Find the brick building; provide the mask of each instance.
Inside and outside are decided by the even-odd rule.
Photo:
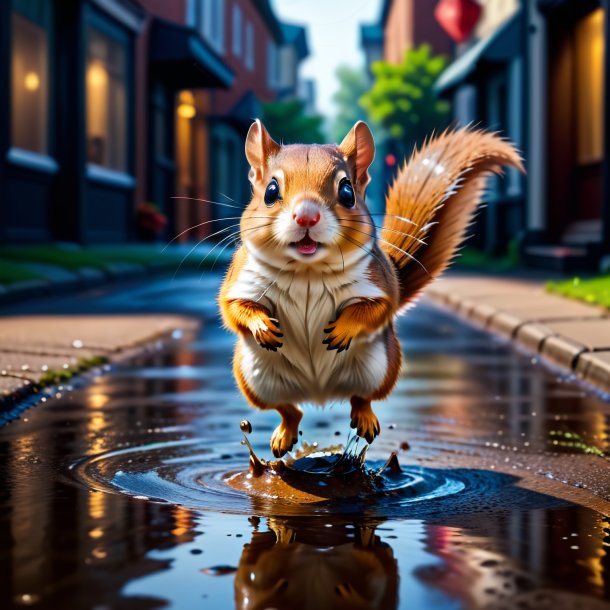
[[[243,157],[243,139],[247,126],[259,112],[259,102],[277,99],[281,57],[279,50],[284,43],[282,28],[266,0],[18,0],[8,0],[0,5],[0,244],[61,240],[85,243],[120,242],[138,237],[133,211],[140,202],[154,202],[169,218],[168,234],[175,234],[216,214],[209,204],[177,199],[173,195],[217,200],[221,193],[241,202],[247,194],[247,171]],[[186,237],[203,236],[205,225]]]

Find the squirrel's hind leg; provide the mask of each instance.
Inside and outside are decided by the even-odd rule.
[[[352,396],[350,400],[351,404],[351,427],[356,429],[358,436],[366,439],[369,444],[380,434],[380,426],[379,421],[372,409],[371,404],[371,400],[356,396]]]
[[[296,406],[291,404],[286,404],[277,406],[269,407],[278,411],[282,418],[280,425],[275,430],[271,438],[270,445],[272,452],[275,457],[279,458],[288,453],[298,441],[298,430],[299,424],[303,416],[302,410]]]

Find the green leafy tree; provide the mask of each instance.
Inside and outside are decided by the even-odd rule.
[[[447,59],[443,56],[434,56],[430,46],[424,44],[415,49],[407,50],[401,64],[393,64],[383,61],[376,62],[371,66],[375,79],[372,88],[361,97],[360,101],[373,121],[379,122],[395,145],[397,152],[408,155],[414,144],[420,144],[433,129],[439,130],[447,126],[450,118],[450,106],[448,102],[438,99],[433,90],[433,85],[447,65]]]
[[[297,99],[290,100],[263,104],[263,122],[273,138],[284,143],[302,143],[307,144],[324,142],[325,138],[323,131],[323,118],[318,115],[309,115],[305,113],[304,101]]]
[[[336,76],[339,83],[339,87],[333,97],[333,100],[337,108],[337,113],[332,125],[332,133],[333,141],[340,142],[358,120],[367,120],[368,117],[364,109],[359,102],[360,98],[368,91],[368,84],[366,75],[362,69],[353,68],[346,65],[341,65],[336,71]]]

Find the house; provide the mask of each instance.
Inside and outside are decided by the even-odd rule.
[[[422,44],[429,44],[436,54],[450,55],[453,50],[453,42],[446,32],[441,28],[434,16],[435,2],[428,0],[383,0],[380,24],[383,34],[384,59],[391,63],[399,63],[403,60],[406,50],[418,47]]]
[[[502,252],[512,238],[519,238],[526,265],[563,271],[597,269],[610,254],[610,158],[608,150],[610,115],[610,105],[606,104],[609,57],[607,8],[604,0],[539,0],[527,2],[512,0],[486,0],[482,18],[469,42],[459,49],[458,56],[436,84],[439,94],[453,99],[456,121],[463,123],[473,121],[500,131],[517,143],[524,153],[528,174],[526,179],[512,171],[503,183],[494,183],[488,207],[482,214],[482,241],[478,244],[492,254]]]
[[[247,177],[249,169],[244,154],[244,140],[252,121],[261,115],[261,102],[271,102],[278,98],[280,70],[279,53],[284,41],[282,25],[273,12],[268,0],[210,0],[217,11],[215,26],[207,26],[216,36],[216,50],[221,53],[236,78],[231,89],[202,91],[195,94],[197,111],[202,128],[203,158],[199,166],[206,169],[201,174],[201,186],[205,194],[203,198],[221,205],[207,205],[209,212],[215,219],[232,218],[230,224],[214,225],[219,229],[238,228],[235,216],[240,215],[231,206],[245,206],[250,196],[250,187]],[[231,233],[219,234],[227,248],[231,242]]]
[[[525,144],[525,92],[526,23],[518,0],[485,0],[481,17],[468,41],[458,46],[455,60],[444,72],[435,85],[437,93],[451,100],[456,126],[474,124],[496,131],[509,138],[523,151]],[[510,242],[522,233],[526,212],[525,178],[513,169],[509,169],[506,178],[490,180],[486,198],[486,206],[479,211],[469,244],[493,255],[504,254]]]
[[[173,191],[177,161],[174,148],[175,112],[175,93],[184,88],[228,88],[234,80],[233,72],[201,32],[187,26],[187,3],[183,0],[168,3],[157,0],[11,0],[0,4],[0,147],[0,243],[14,243],[62,240],[87,243],[124,241],[135,237],[134,211],[137,203],[151,199],[163,207]]]
[[[313,101],[309,99],[311,95],[308,90],[309,86],[303,84],[303,80],[299,78],[299,69],[301,64],[309,55],[309,49],[307,39],[307,32],[304,27],[294,24],[282,23],[283,43],[278,50],[278,79],[277,83],[278,99],[282,100],[305,97],[303,101],[307,103]]]

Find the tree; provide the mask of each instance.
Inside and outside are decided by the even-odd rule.
[[[318,115],[306,115],[304,101],[297,99],[290,100],[263,104],[263,122],[273,138],[284,143],[302,143],[307,144],[323,142],[325,138],[323,131],[323,118]]]
[[[438,99],[433,90],[434,83],[447,65],[447,59],[443,56],[434,56],[429,45],[424,44],[415,49],[407,50],[403,61],[399,64],[393,64],[383,61],[376,62],[371,66],[375,79],[371,90],[363,95],[360,100],[372,120],[380,123],[395,144],[397,153],[408,154],[415,144],[420,144],[431,131],[446,128],[450,117],[450,106],[448,102]]]
[[[346,65],[341,65],[336,71],[336,76],[339,82],[339,87],[333,97],[333,100],[337,108],[337,113],[332,126],[332,137],[335,142],[340,142],[358,120],[367,120],[368,118],[364,109],[359,102],[360,98],[365,94],[368,89],[367,77],[362,69],[353,68]]]

